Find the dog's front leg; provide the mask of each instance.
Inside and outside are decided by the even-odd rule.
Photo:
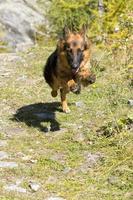
[[[78,74],[78,78],[82,84],[83,86],[87,86],[95,82],[96,78],[95,74],[93,74],[90,70],[86,68],[82,68],[82,69]]]
[[[80,94],[81,88],[80,84],[75,82],[72,78],[70,81],[68,81],[67,85],[70,91],[76,94]]]
[[[70,113],[70,110],[67,104],[66,95],[69,91],[68,90],[67,88],[61,88],[60,90],[61,100],[63,112],[68,113]]]

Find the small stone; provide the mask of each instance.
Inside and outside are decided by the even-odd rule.
[[[58,180],[57,177],[49,176],[45,183],[48,184],[56,184]]]
[[[125,195],[124,195],[126,199],[133,199],[133,192],[132,191],[130,192],[125,193]]]
[[[83,142],[85,139],[85,137],[83,133],[77,133],[74,137],[74,141],[81,142]]]
[[[55,153],[57,154],[53,154],[51,157],[51,160],[64,164],[65,162],[65,155],[62,153]]]
[[[0,141],[0,147],[3,147],[7,145],[7,141],[1,140]]]
[[[18,167],[18,164],[14,162],[8,162],[0,161],[0,168],[13,168]]]
[[[14,184],[10,184],[12,185],[5,186],[4,189],[8,191],[13,191],[22,193],[26,193],[26,189],[23,188]]]
[[[83,127],[83,125],[79,125],[78,128],[78,129],[82,129]]]
[[[79,171],[83,172],[84,173],[85,173],[96,165],[103,157],[103,155],[99,152],[95,153],[85,152],[85,162],[80,166]]]
[[[17,187],[18,186],[22,183],[23,179],[17,179],[16,182]]]
[[[87,163],[88,163],[88,167],[91,167],[95,165],[96,163],[97,165],[97,163],[102,157],[102,156],[99,152],[97,153],[88,153],[86,157]]]
[[[63,174],[67,174],[72,171],[72,168],[70,167],[66,167],[63,172],[65,173]]]
[[[40,189],[40,185],[37,183],[30,181],[29,186],[32,190],[32,191],[36,192]]]
[[[131,106],[133,106],[133,100],[131,98],[129,101],[128,99],[128,104]]]
[[[29,162],[34,164],[37,163],[37,160],[30,160]]]
[[[18,77],[17,80],[20,80],[18,81],[22,80],[26,80],[27,78],[27,76],[26,75],[22,75]]]
[[[58,197],[50,197],[45,200],[66,200],[64,198]]]
[[[29,161],[32,157],[28,155],[24,155],[26,156],[22,157],[22,160],[25,161]]]
[[[88,146],[89,145],[92,145],[93,143],[93,142],[89,140],[90,141],[87,141]]]
[[[113,184],[111,185],[117,184],[119,180],[118,181],[118,177],[114,176],[112,176],[108,178],[108,183]]]
[[[0,160],[2,160],[8,158],[8,154],[6,152],[2,151],[0,151]]]
[[[78,102],[77,102],[74,104],[78,107],[83,107],[84,105],[84,103],[80,101]]]
[[[114,29],[114,30],[116,33],[119,32],[120,29],[117,25]]]
[[[7,137],[9,137],[9,138],[15,135],[16,135],[16,136],[21,134],[25,131],[21,128],[18,127],[10,128],[11,127],[7,128],[3,131],[6,133]]]

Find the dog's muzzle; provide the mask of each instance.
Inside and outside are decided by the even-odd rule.
[[[72,73],[75,74],[79,71],[79,64],[74,63],[72,66]]]
[[[72,68],[72,74],[74,75],[79,71],[79,67],[77,68]]]

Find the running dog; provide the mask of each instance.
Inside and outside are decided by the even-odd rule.
[[[58,90],[60,90],[61,101],[63,112],[67,113],[71,112],[67,104],[66,96],[69,91],[71,91],[75,93],[80,93],[81,85],[86,86],[95,82],[95,76],[90,70],[90,42],[86,35],[86,31],[84,29],[81,31],[77,32],[73,32],[68,29],[65,29],[63,37],[59,39],[56,50],[50,55],[46,63],[44,70],[44,76],[46,81],[52,89],[51,94],[54,97],[56,97],[58,93]]]

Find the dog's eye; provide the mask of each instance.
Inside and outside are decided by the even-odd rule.
[[[64,44],[64,50],[68,49],[67,48],[67,44]]]
[[[71,52],[72,50],[68,44],[64,44],[64,50],[68,51],[66,52]]]

